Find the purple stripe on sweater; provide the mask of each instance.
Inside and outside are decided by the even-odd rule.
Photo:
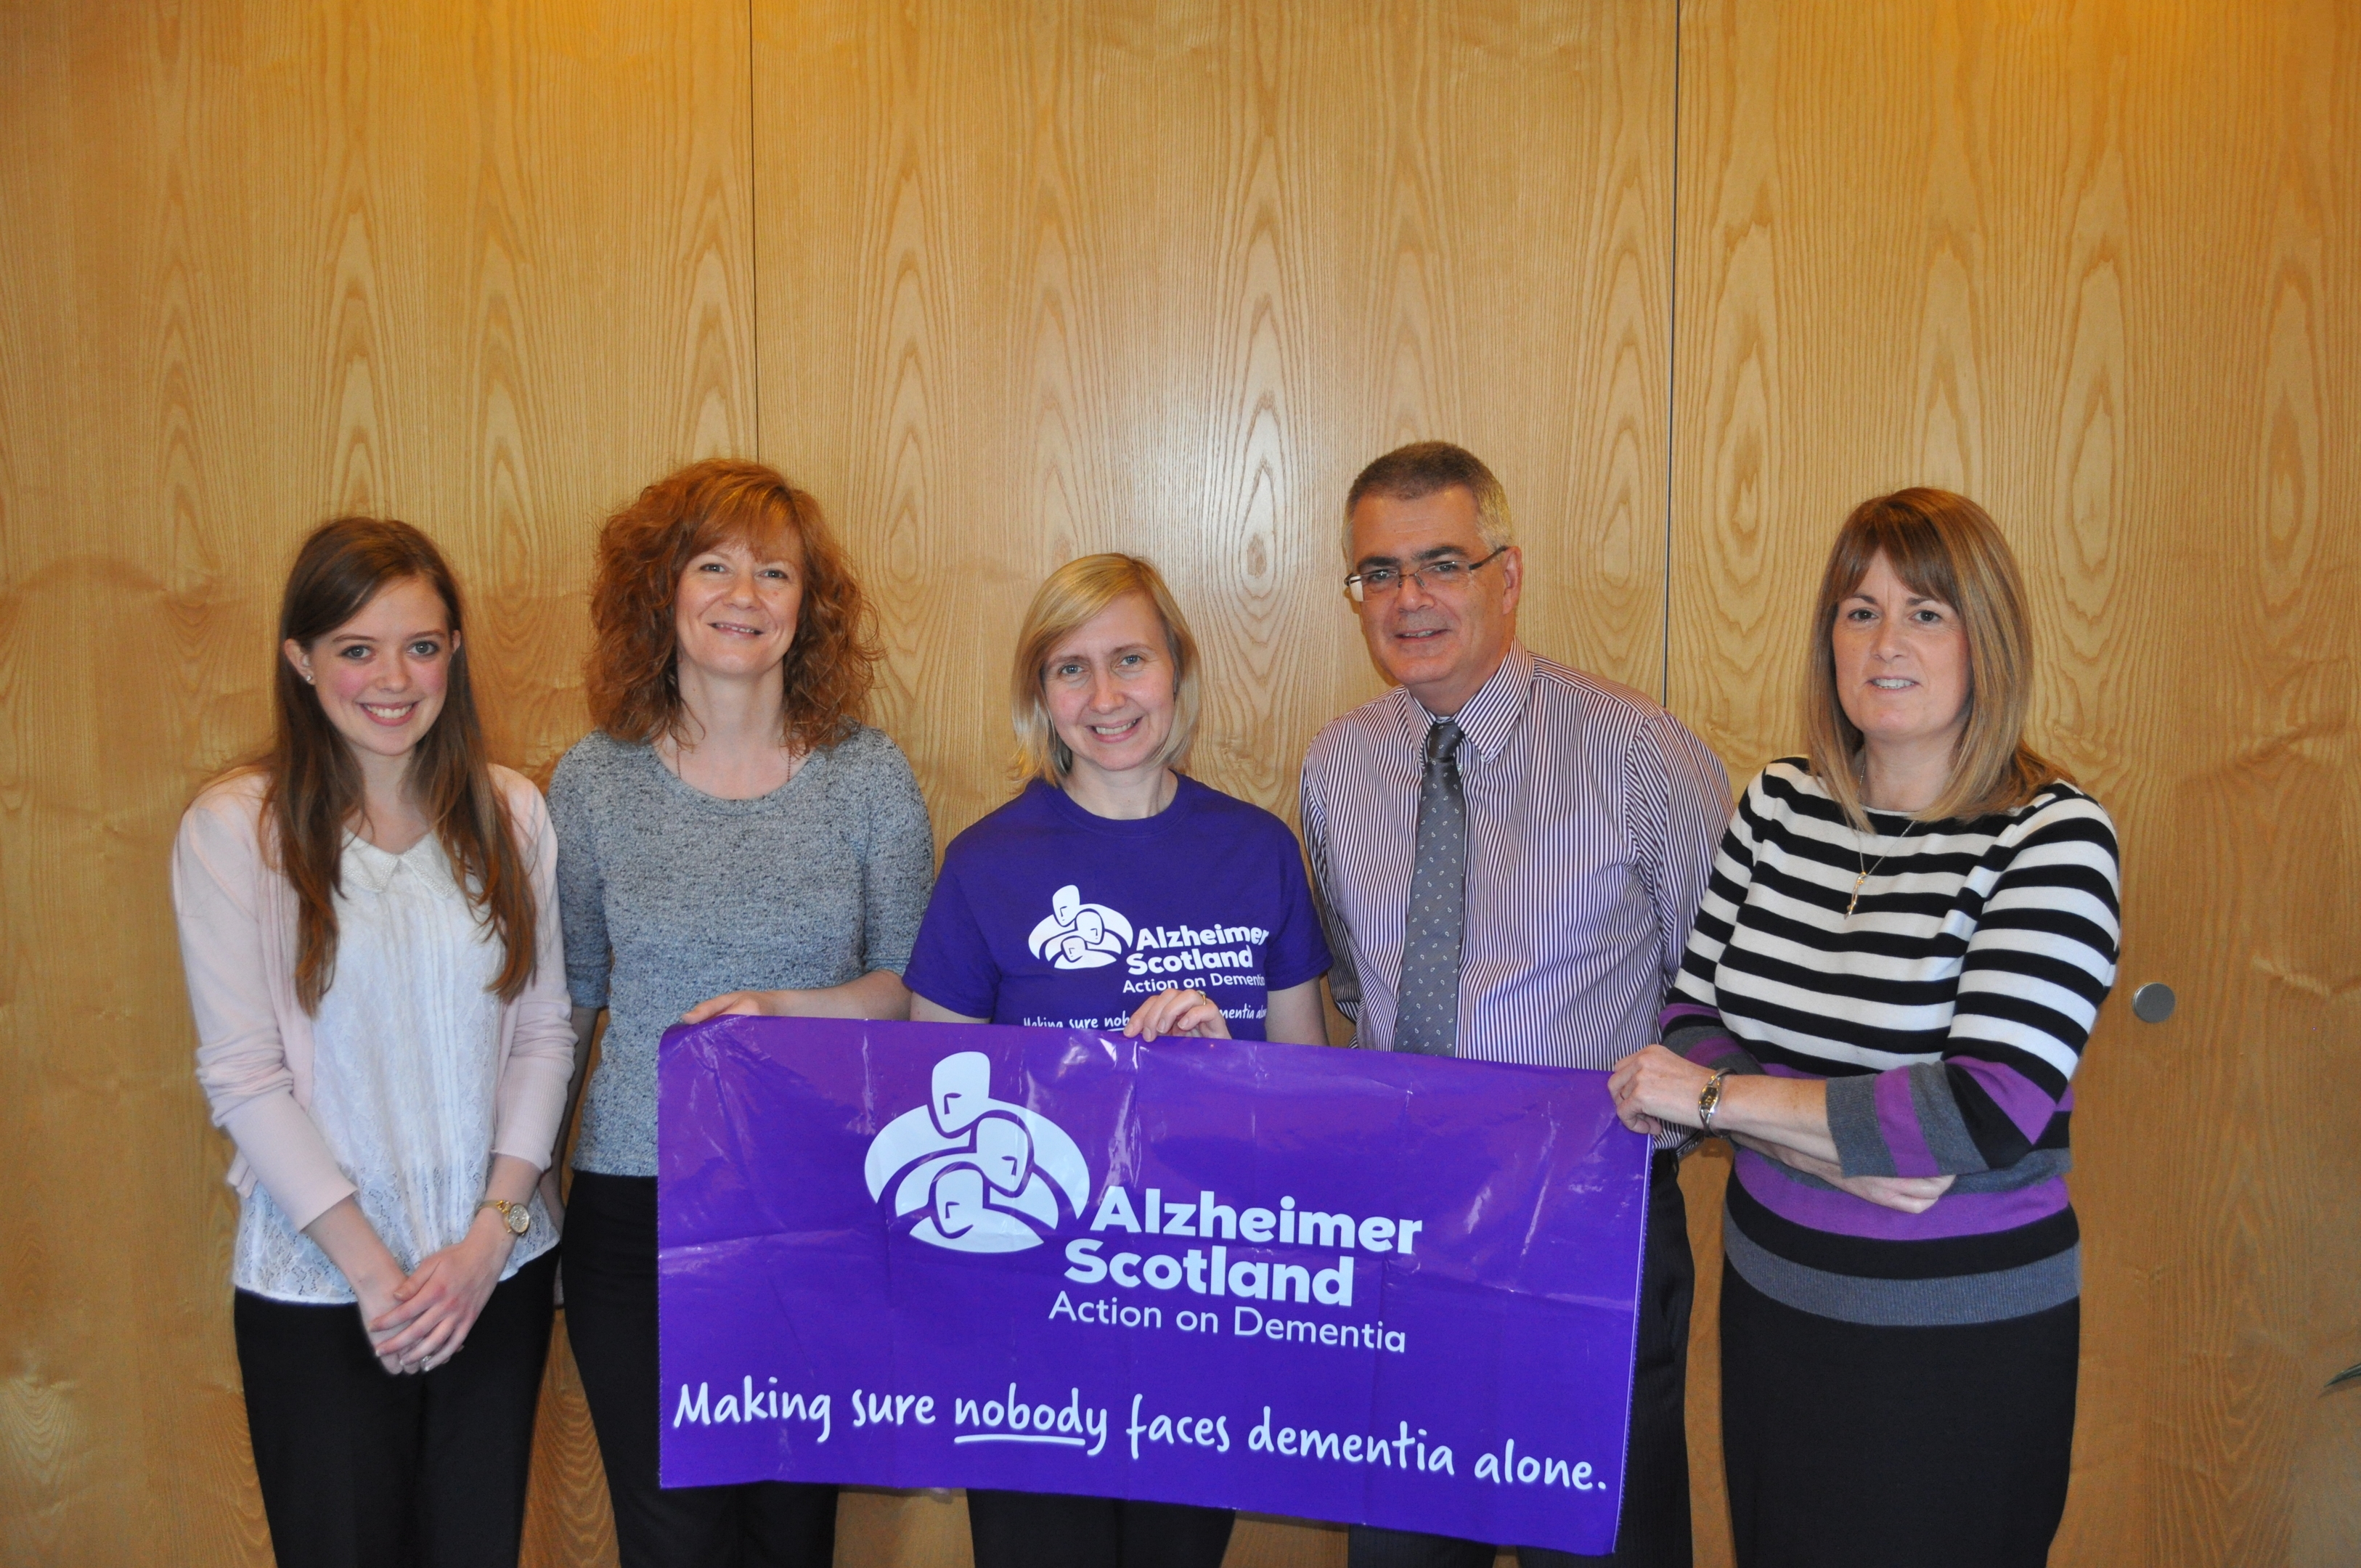
[[[2028,1143],[2040,1137],[2060,1103],[2016,1070],[1999,1063],[1971,1058],[1955,1058],[1949,1062],[1977,1080],[1993,1102],[2010,1120]]]
[[[1897,1177],[1932,1176],[1942,1174],[1927,1143],[1914,1104],[1909,1068],[1883,1071],[1877,1077],[1872,1091],[1879,1129],[1889,1150]]]
[[[1708,1025],[1718,1028],[1724,1028],[1718,1009],[1699,1003],[1674,1003],[1664,1007],[1658,1018],[1658,1030],[1660,1035],[1685,1025]]]
[[[1923,1213],[1914,1215],[1884,1208],[1839,1190],[1813,1188],[1788,1178],[1770,1160],[1750,1149],[1737,1151],[1736,1177],[1765,1209],[1797,1224],[1832,1234],[1890,1241],[1916,1241],[2000,1233],[2022,1226],[2065,1210],[2070,1201],[2062,1176],[2014,1191],[1948,1193]]]
[[[1660,1039],[1668,1041],[1680,1029],[1708,1029],[1712,1032],[1702,1036],[1679,1052],[1687,1060],[1712,1070],[1745,1071],[1756,1066],[1746,1047],[1727,1030],[1717,1009],[1703,1004],[1677,1003],[1665,1006],[1659,1017],[1657,1029]]]
[[[1730,1071],[1742,1073],[1758,1065],[1738,1042],[1728,1035],[1707,1037],[1696,1043],[1685,1053],[1686,1059],[1710,1071]]]

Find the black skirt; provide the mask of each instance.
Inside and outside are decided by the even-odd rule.
[[[1843,1322],[1796,1310],[1766,1297],[1725,1266],[1721,1296],[1722,1393],[1725,1457],[1737,1563],[1743,1568],[2041,1568],[2063,1511],[2070,1471],[2079,1350],[2080,1300],[2001,1322],[1942,1327],[1879,1327]]]

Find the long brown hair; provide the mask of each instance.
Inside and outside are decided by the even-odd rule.
[[[536,959],[534,899],[500,794],[493,783],[468,673],[462,599],[456,578],[435,545],[416,528],[398,521],[347,517],[324,523],[306,539],[290,573],[282,600],[279,633],[308,649],[356,616],[383,589],[401,581],[423,580],[441,597],[455,638],[442,710],[411,753],[405,788],[434,832],[473,906],[504,944],[505,961],[493,988],[503,1001],[514,1001],[533,976]],[[338,937],[335,905],[345,837],[365,805],[361,771],[315,693],[285,657],[275,654],[276,725],[272,749],[250,764],[265,776],[266,851],[298,895],[298,943],[294,989],[306,1014],[314,1014],[334,980]]]
[[[591,599],[595,643],[586,663],[586,691],[593,722],[616,740],[644,744],[664,736],[693,744],[678,685],[675,608],[681,575],[694,557],[731,539],[760,550],[791,536],[801,549],[803,586],[796,631],[784,661],[783,739],[804,750],[832,745],[849,735],[863,709],[882,652],[873,634],[868,605],[816,499],[769,466],[742,459],[708,459],[686,466],[651,485],[602,526]]]
[[[1834,664],[1832,636],[1838,608],[1860,585],[1881,553],[1911,592],[1947,603],[1959,614],[1969,651],[1968,715],[1941,796],[1916,817],[1931,821],[2014,808],[2052,782],[2071,782],[2064,772],[2024,741],[2033,674],[2033,637],[2026,596],[2015,558],[1996,523],[1979,504],[1955,493],[1922,486],[1864,500],[1848,516],[1830,551],[1810,626],[1803,708],[1811,771],[1857,828],[1869,828],[1861,795],[1864,780],[1863,735],[1842,710]]]

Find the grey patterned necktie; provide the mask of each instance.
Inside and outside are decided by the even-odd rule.
[[[1456,753],[1463,734],[1454,719],[1433,722],[1426,738],[1393,1044],[1396,1051],[1450,1056],[1455,1054],[1456,1017],[1464,925],[1466,852],[1466,804]]]

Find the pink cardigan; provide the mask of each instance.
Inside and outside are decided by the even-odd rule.
[[[198,1033],[197,1074],[215,1123],[228,1133],[238,1149],[227,1179],[244,1197],[258,1180],[300,1230],[355,1190],[309,1114],[314,1050],[312,1022],[295,997],[296,901],[291,885],[264,861],[259,840],[264,779],[249,773],[222,780],[201,793],[181,819],[173,851],[171,887],[190,998]],[[544,801],[528,780],[495,766],[492,780],[502,792],[532,881],[536,905],[536,970],[518,999],[501,1009],[495,1135],[488,1156],[509,1153],[540,1168],[550,1163],[575,1052],[555,891],[556,840]]]

